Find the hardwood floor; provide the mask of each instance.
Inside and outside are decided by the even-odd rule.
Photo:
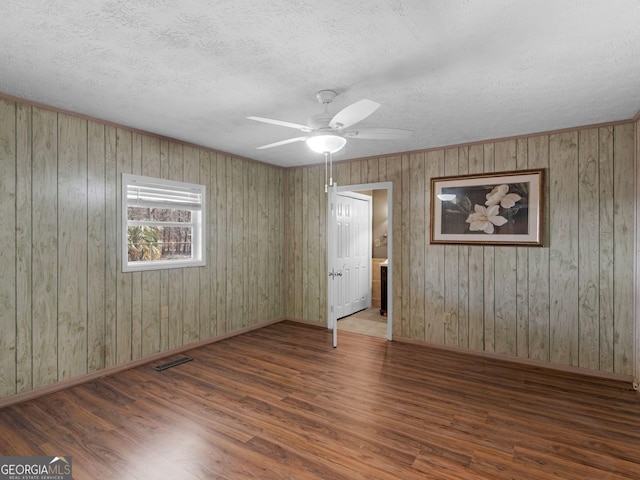
[[[331,347],[331,333],[325,329],[285,322],[187,352],[195,360],[158,373],[150,364],[0,410],[0,455],[72,455],[74,479],[389,479],[607,479],[640,478],[640,401],[630,385],[448,352],[341,331],[338,350]]]

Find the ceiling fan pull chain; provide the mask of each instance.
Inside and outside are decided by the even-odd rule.
[[[324,152],[325,162],[325,193],[328,193],[328,182],[327,184],[328,174],[328,152]]]
[[[324,154],[329,156],[329,165],[330,165],[329,169],[330,173],[329,178],[330,176],[329,185],[332,186],[333,186],[332,167],[333,162],[332,158],[332,154],[331,152],[327,152]]]

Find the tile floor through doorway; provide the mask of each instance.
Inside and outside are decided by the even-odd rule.
[[[387,317],[380,314],[380,308],[369,308],[338,320],[338,331],[342,330],[357,333],[379,337],[386,337],[387,331]]]

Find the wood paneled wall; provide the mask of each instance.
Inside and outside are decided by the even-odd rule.
[[[284,170],[18,102],[0,99],[0,372],[0,399],[283,317],[326,324],[326,203],[323,166]],[[393,181],[394,336],[626,375],[633,374],[634,317],[633,264],[635,217],[634,143],[638,122],[338,163],[335,178],[341,185]],[[547,241],[544,248],[429,245],[430,177],[529,168],[547,169],[546,210]],[[208,196],[207,267],[122,274],[120,263],[120,174],[124,172],[206,184]]]
[[[24,392],[92,372],[283,317],[284,212],[283,193],[284,170],[37,107],[0,99],[0,312],[0,398]],[[207,266],[146,272],[122,273],[120,242],[121,175],[126,172],[207,185]]]
[[[394,336],[570,366],[626,375],[633,375],[634,305],[633,278],[635,194],[634,166],[634,123],[629,123],[392,156],[338,163],[336,181],[341,185],[393,181]],[[429,245],[430,209],[430,178],[440,176],[525,169],[546,168],[546,240],[544,248]],[[286,205],[287,266],[285,311],[288,317],[326,324],[326,200],[324,192],[324,169],[315,167],[288,169]]]

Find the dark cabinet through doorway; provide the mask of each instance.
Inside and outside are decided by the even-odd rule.
[[[381,305],[380,314],[386,316],[387,314],[387,265],[381,265]]]

